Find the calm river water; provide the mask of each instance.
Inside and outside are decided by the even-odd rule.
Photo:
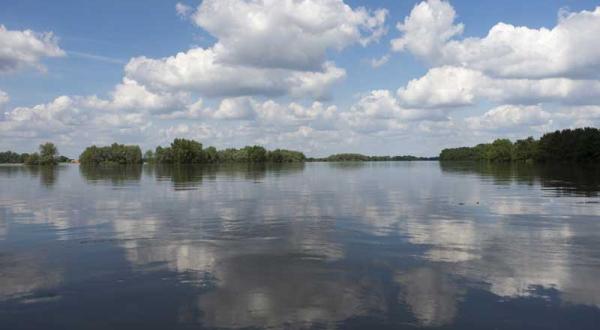
[[[0,329],[188,329],[211,328],[349,328],[542,329],[600,329],[600,169],[571,166],[540,167],[428,162],[384,162],[376,163],[311,163],[285,166],[155,167],[87,168],[64,164],[53,169],[18,166],[0,166]]]

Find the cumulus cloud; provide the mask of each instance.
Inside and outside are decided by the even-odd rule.
[[[307,106],[294,102],[283,104],[270,99],[261,102],[251,97],[224,98],[215,109],[208,107],[198,111],[201,113],[200,117],[207,119],[231,121],[252,121],[253,125],[263,128],[267,127],[276,128],[281,131],[285,131],[292,130],[304,125],[312,127],[316,129],[328,129],[332,128],[338,118],[338,109],[335,105],[327,106],[320,102],[316,101]]]
[[[215,130],[211,127],[205,124],[187,124],[179,124],[165,128],[159,129],[159,134],[163,140],[167,141],[182,137],[194,139],[201,141],[205,140],[208,138],[213,138],[216,134]]]
[[[346,76],[346,71],[325,58],[329,50],[341,50],[353,44],[365,45],[378,40],[385,32],[386,10],[370,11],[364,8],[353,9],[341,0],[316,0],[294,1],[255,0],[251,1],[233,0],[205,0],[193,11],[180,3],[175,8],[180,15],[188,16],[197,25],[216,38],[215,45],[205,48],[196,47],[169,57],[154,59],[143,57],[132,58],[125,68],[126,77],[154,89],[193,91],[208,97],[225,97],[255,95],[272,96],[288,95],[298,98],[306,97],[324,99],[328,97],[331,87]]]
[[[61,96],[49,103],[37,105],[33,107],[18,107],[4,114],[4,120],[0,122],[0,136],[11,137],[43,137],[52,134],[57,134],[66,133],[81,124],[86,118],[86,114],[77,106],[77,101],[70,97],[66,96]]]
[[[357,45],[365,46],[380,39],[386,32],[387,10],[352,7],[340,0],[205,0],[195,8],[177,2],[175,13],[215,37],[212,45],[192,48],[164,58],[134,57],[125,65],[123,79],[105,96],[62,96],[45,104],[8,110],[0,118],[0,135],[5,144],[20,138],[34,140],[48,137],[97,143],[122,137],[160,143],[177,136],[194,138],[222,146],[235,146],[253,143],[318,150],[328,144],[338,150],[339,142],[369,141],[378,147],[384,137],[406,135],[443,136],[482,132],[516,134],[546,129],[599,124],[600,80],[600,49],[593,38],[598,30],[600,9],[562,14],[552,29],[520,27],[498,22],[485,36],[463,38],[465,26],[457,21],[457,13],[447,1],[431,0],[419,3],[397,27],[401,35],[392,41],[392,50],[410,52],[428,65],[427,72],[394,91],[385,89],[362,92],[355,101],[341,106],[330,103],[333,87],[347,76],[346,71],[328,58],[329,54]],[[24,67],[40,67],[42,57],[64,55],[52,34],[39,34],[29,31],[8,31],[1,25],[0,36],[0,46],[0,73]],[[369,61],[372,67],[385,65],[391,53]],[[455,112],[468,107],[472,110],[467,117],[452,118]],[[0,108],[9,98],[0,90]],[[32,56],[12,56],[33,48]],[[478,116],[476,107],[490,110]]]
[[[31,145],[50,138],[61,143],[93,143],[97,144],[110,143],[121,138],[121,142],[136,141],[149,138],[158,143],[177,136],[195,138],[202,140],[209,139],[222,145],[231,145],[235,140],[240,144],[280,141],[282,136],[298,131],[302,127],[315,131],[333,130],[338,114],[336,106],[327,106],[318,101],[306,106],[294,102],[282,104],[273,100],[259,101],[249,97],[237,97],[224,99],[215,107],[206,106],[202,100],[193,101],[187,94],[180,97],[171,94],[157,95],[149,92],[131,81],[125,80],[122,84],[117,85],[108,98],[100,98],[96,96],[61,96],[50,102],[29,107],[18,107],[4,113],[4,117],[0,122],[0,134],[4,143],[14,143],[26,139]],[[151,130],[155,123],[163,120],[173,120],[185,122],[166,122]],[[198,119],[202,120],[202,124],[192,121]],[[328,134],[313,133],[320,136]]]
[[[279,96],[287,94],[298,97],[309,96],[320,98],[328,96],[328,91],[331,86],[345,77],[345,71],[328,62],[323,64],[322,71],[294,71],[282,69],[265,69],[242,66],[230,66],[219,63],[214,49],[193,48],[186,52],[162,59],[152,59],[144,57],[132,58],[125,68],[126,77],[156,90],[171,91],[193,91],[209,97],[255,95]]]
[[[392,50],[399,52],[406,51],[425,61],[431,67],[423,76],[413,79],[396,91],[399,107],[419,109],[444,110],[446,114],[452,110],[491,104],[495,107],[479,116],[471,116],[459,121],[439,121],[439,123],[452,123],[454,129],[469,132],[501,132],[523,133],[540,132],[554,128],[597,123],[593,109],[600,100],[600,83],[598,74],[600,70],[600,48],[595,41],[595,35],[600,33],[600,6],[594,10],[572,13],[561,11],[557,25],[550,29],[542,28],[537,29],[501,23],[494,25],[484,37],[461,38],[465,25],[456,22],[457,14],[448,1],[428,0],[417,4],[403,21],[396,26],[401,36],[391,41]],[[422,122],[417,125],[427,131],[431,124]]]
[[[221,101],[217,110],[213,113],[213,117],[219,119],[246,119],[246,120],[254,118],[255,114],[253,101],[246,97],[239,97],[237,98],[231,98],[225,99]]]
[[[345,112],[341,114],[342,119],[348,124],[351,129],[364,133],[373,133],[378,132],[384,134],[391,132],[405,130],[409,125],[416,121],[442,121],[447,120],[447,113],[442,109],[414,109],[402,107],[399,103],[399,99],[388,90],[375,90],[363,96]]]
[[[276,140],[287,134],[294,134],[295,139],[308,136],[324,136],[330,134],[317,132],[332,131],[346,125],[335,106],[328,106],[318,101],[328,99],[333,85],[345,78],[346,71],[327,59],[328,51],[340,51],[352,45],[367,45],[380,39],[386,32],[385,22],[388,11],[351,7],[340,0],[273,1],[205,0],[195,9],[179,2],[174,8],[180,17],[188,19],[216,38],[215,43],[209,47],[197,47],[163,58],[134,57],[126,64],[124,78],[106,97],[90,96],[61,96],[51,102],[30,107],[17,108],[7,112],[2,122],[3,132],[8,135],[18,132],[36,137],[60,133],[65,139],[86,136],[93,140],[93,135],[112,130],[123,133],[141,133],[156,121],[160,124],[159,135],[163,138],[180,134],[192,136],[197,129],[214,138],[243,136],[261,140],[260,135],[269,136],[264,140]],[[295,102],[284,104],[269,98],[279,96],[288,96],[294,99],[306,98],[314,101],[308,105]],[[213,106],[196,97],[225,97]],[[160,121],[182,121],[203,120],[202,127],[189,123],[160,123]],[[250,96],[267,96],[266,100],[260,101]],[[44,40],[56,41],[49,33]],[[45,127],[49,122],[53,128]]]
[[[301,126],[311,127],[312,129],[323,130],[334,129],[339,115],[337,107],[332,105],[326,106],[320,102],[314,102],[307,107],[297,103],[292,103],[285,105],[276,102],[271,99],[255,106],[255,110],[257,114],[257,119],[260,125],[275,128],[278,130],[285,131],[296,129]]]
[[[189,94],[184,92],[176,92],[172,93],[163,91],[149,91],[147,87],[125,77],[122,82],[116,85],[114,89],[110,94],[110,99],[101,99],[95,96],[89,97],[84,99],[85,103],[88,107],[100,109],[105,109],[117,111],[136,111],[154,113],[174,112],[187,106],[190,102],[191,98]]]
[[[401,103],[405,106],[421,108],[433,108],[460,107],[473,105],[480,101],[491,101],[499,103],[534,104],[544,102],[551,102],[565,104],[594,104],[600,101],[600,82],[595,80],[575,80],[564,78],[530,79],[498,79],[489,77],[480,71],[461,67],[447,66],[431,68],[424,76],[409,81],[407,85],[397,91]]]
[[[31,107],[17,107],[4,113],[4,117],[0,122],[0,135],[9,138],[23,138],[38,139],[57,136],[64,140],[69,139],[74,136],[88,136],[94,139],[94,134],[104,133],[108,135],[117,135],[124,132],[141,132],[152,125],[152,115],[158,115],[178,110],[194,110],[197,102],[193,102],[190,96],[184,93],[153,93],[132,80],[124,79],[122,83],[117,85],[107,98],[100,98],[96,96],[60,96],[48,103],[36,105]]]
[[[560,123],[560,127],[596,127],[600,126],[600,106],[594,105],[588,106],[581,106],[569,107],[561,109],[554,114],[553,118],[555,122]]]
[[[442,50],[448,41],[455,36],[462,34],[464,27],[462,24],[454,24],[456,13],[454,9],[448,2],[437,0],[430,0],[418,4],[413,8],[409,16],[406,17],[403,23],[398,23],[396,27],[402,33],[402,37],[392,40],[391,43],[393,51],[403,51],[407,50],[418,56],[434,61],[442,55]]]
[[[370,12],[364,8],[353,9],[341,0],[254,0],[250,1],[234,0],[204,0],[193,14],[193,21],[199,26],[218,39],[214,49],[216,55],[221,63],[268,68],[290,69],[304,71],[315,71],[320,70],[328,49],[340,50],[354,43],[361,43],[365,45],[372,41],[379,39],[385,30],[384,24],[387,12],[382,9]]]
[[[32,67],[43,70],[44,68],[40,62],[43,57],[57,57],[64,56],[65,52],[58,46],[58,41],[52,32],[39,33],[29,30],[20,31],[16,30],[8,30],[4,25],[0,25],[0,73],[5,73],[15,71],[27,67]]]
[[[546,128],[552,125],[552,115],[548,112],[544,111],[541,106],[522,106],[504,105],[492,109],[480,116],[466,118],[467,128],[475,130],[488,130],[517,129],[528,127]]]
[[[600,71],[600,48],[595,38],[600,32],[600,6],[592,11],[584,11],[573,13],[562,13],[556,26],[551,29],[543,28],[536,29],[503,23],[499,23],[492,27],[486,36],[482,38],[473,37],[460,40],[453,39],[463,34],[464,24],[455,23],[456,13],[448,2],[437,0],[429,0],[416,5],[405,21],[397,26],[402,35],[392,41],[392,49],[398,51],[408,51],[434,65],[451,65],[472,68],[494,76],[510,78],[550,78],[563,77],[570,78],[593,77],[597,78]]]

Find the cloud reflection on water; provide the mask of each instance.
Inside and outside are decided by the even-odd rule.
[[[67,270],[58,262],[46,265],[36,258],[28,258],[9,240],[16,235],[31,235],[39,225],[50,226],[52,235],[41,239],[49,244],[54,240],[108,243],[120,249],[133,271],[147,274],[162,271],[183,275],[182,284],[205,289],[193,303],[203,316],[197,321],[213,327],[308,326],[316,324],[333,326],[358,317],[374,317],[385,320],[397,303],[411,313],[418,325],[432,327],[453,324],[469,289],[483,289],[505,299],[539,297],[539,288],[556,290],[564,303],[600,307],[600,291],[595,280],[600,277],[600,245],[598,241],[600,204],[586,203],[596,193],[586,184],[582,194],[558,187],[555,194],[548,194],[543,182],[554,182],[552,178],[535,176],[542,172],[511,170],[489,180],[496,171],[449,167],[435,163],[384,163],[340,168],[332,164],[312,164],[290,170],[285,168],[165,169],[145,167],[135,171],[81,172],[82,177],[92,185],[78,183],[71,167],[60,174],[52,192],[38,190],[33,181],[12,191],[0,189],[0,244],[14,247],[0,255],[0,261],[8,271],[1,272],[0,296],[4,299],[17,295],[26,296],[45,288],[64,286],[61,278]],[[0,181],[26,180],[30,173],[0,170]],[[389,291],[397,290],[397,296],[390,298]],[[72,184],[62,186],[60,180],[68,180]]]

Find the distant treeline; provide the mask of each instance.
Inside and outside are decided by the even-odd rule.
[[[0,152],[0,164],[16,164],[23,163],[29,165],[54,165],[61,162],[71,162],[68,157],[58,155],[58,150],[53,143],[48,142],[39,146],[39,152],[29,153],[24,153],[20,154],[12,151]]]
[[[239,163],[259,163],[272,162],[276,163],[295,162],[303,162],[306,158],[302,152],[280,149],[270,151],[260,146],[247,146],[241,149],[230,148],[222,150],[218,150],[214,147],[203,148],[202,143],[193,140],[181,139],[176,139],[167,147],[157,147],[155,151],[147,150],[142,157],[140,146],[127,146],[114,143],[110,146],[102,147],[93,146],[86,148],[79,158],[81,164],[138,164],[144,162],[162,164],[202,164],[234,162]]]
[[[340,154],[336,154],[323,158],[309,158],[308,161],[328,161],[333,162],[356,161],[418,161],[437,160],[437,157],[418,157],[409,155],[395,156],[369,156],[361,154],[353,153],[342,153]]]
[[[589,128],[567,129],[545,134],[538,140],[531,137],[522,140],[518,140],[514,143],[507,139],[497,139],[492,143],[479,145],[472,147],[451,148],[442,150],[439,159],[443,161],[478,161],[509,162],[513,161],[522,162],[536,161],[540,162],[561,161],[588,162],[600,160],[600,129]]]

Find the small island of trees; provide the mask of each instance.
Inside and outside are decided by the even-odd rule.
[[[592,162],[600,160],[600,129],[586,127],[588,128],[568,129],[545,134],[538,140],[531,137],[526,139],[518,140],[514,143],[507,139],[499,139],[487,144],[479,144],[473,147],[448,148],[441,151],[439,159],[443,161],[480,161],[503,162],[554,162],[559,161],[582,162]]]
[[[334,154],[324,158],[313,158],[309,160],[314,161],[341,162],[371,161],[422,161],[437,160],[437,157],[418,157],[410,155],[394,156],[371,156],[355,153],[343,153],[339,154]]]
[[[158,146],[155,151],[147,150],[142,157],[140,146],[127,146],[114,143],[110,146],[102,147],[93,146],[86,148],[79,158],[80,163],[84,165],[113,164],[138,164],[144,162],[162,164],[200,164],[223,163],[265,163],[269,162],[276,163],[303,162],[306,158],[304,154],[297,151],[278,149],[270,151],[261,146],[247,146],[240,149],[230,148],[222,150],[218,150],[214,147],[203,148],[202,143],[192,140],[176,138],[168,147]]]
[[[103,147],[98,147],[94,145],[85,149],[79,158],[80,163],[86,165],[111,164],[115,165],[120,164],[141,164],[143,159],[141,150],[139,146],[116,144],[118,143],[113,143],[112,145]]]

